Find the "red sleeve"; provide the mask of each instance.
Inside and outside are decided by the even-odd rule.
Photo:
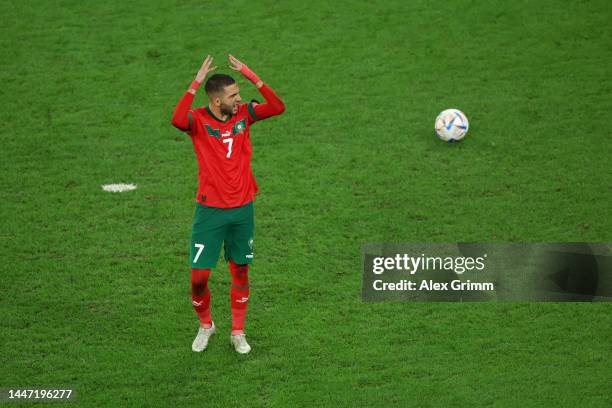
[[[259,91],[266,101],[265,103],[259,104],[253,107],[251,104],[248,105],[250,113],[254,120],[262,120],[273,116],[282,114],[285,110],[285,106],[281,99],[276,94],[265,82],[259,90]]]
[[[191,122],[192,118],[188,115],[189,111],[194,99],[195,95],[187,91],[180,100],[176,107],[171,121],[172,125],[182,131],[187,131],[191,130]]]

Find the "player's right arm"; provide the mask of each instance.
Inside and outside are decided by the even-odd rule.
[[[204,80],[207,74],[213,71],[216,67],[210,67],[212,63],[213,59],[209,54],[204,61],[202,66],[198,72],[195,79],[191,83],[190,87],[182,97],[176,107],[171,121],[172,125],[182,131],[191,131],[191,122],[192,118],[190,117],[189,112],[195,96],[196,91]]]

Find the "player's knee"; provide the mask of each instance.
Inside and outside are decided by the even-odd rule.
[[[207,281],[201,281],[199,282],[195,281],[197,282],[192,282],[191,287],[193,295],[198,296],[204,294],[207,288]]]
[[[193,268],[192,271],[191,281],[191,285],[192,293],[197,296],[204,294],[208,287],[208,280],[210,273],[210,269],[199,269]]]
[[[247,264],[238,264],[233,261],[230,258],[229,263],[230,272],[234,275],[246,276],[248,273],[249,265]]]
[[[235,279],[240,281],[244,281],[248,280],[248,268],[243,268],[245,269],[240,269],[233,272],[232,274]]]

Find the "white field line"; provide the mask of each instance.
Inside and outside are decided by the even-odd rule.
[[[135,190],[138,186],[134,184],[129,184],[119,183],[117,184],[109,184],[103,185],[101,186],[104,191],[111,192],[121,192]]]

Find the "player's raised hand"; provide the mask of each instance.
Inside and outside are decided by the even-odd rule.
[[[229,56],[230,68],[237,71],[241,71],[242,67],[246,65],[244,64],[232,55],[230,53]]]
[[[258,88],[262,86],[263,83],[257,75],[247,67],[248,66],[237,59],[237,58],[230,54],[229,56],[230,68],[234,70],[238,71],[247,79],[256,85]]]
[[[211,68],[212,63],[214,58],[209,55],[208,55],[204,61],[200,69],[197,74],[195,79],[198,83],[202,83],[204,80],[207,74],[213,71],[217,68],[216,66]]]

